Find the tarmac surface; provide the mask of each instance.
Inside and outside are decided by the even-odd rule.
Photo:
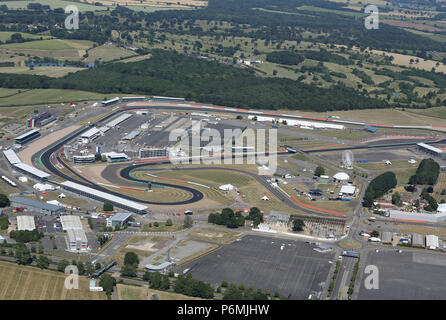
[[[260,288],[264,291],[269,290],[273,293],[277,291],[283,297],[287,297],[291,299],[308,299],[309,293],[323,291],[330,267],[329,261],[334,257],[334,252],[322,253],[316,252],[311,244],[301,241],[278,239],[256,236],[244,236],[241,240],[222,247],[214,252],[200,258],[177,269],[181,274],[187,267],[192,267],[191,271],[194,278],[219,286],[223,280],[239,285],[243,284],[246,288],[251,287],[255,290]]]
[[[375,290],[367,290],[364,285],[364,279],[361,284],[358,298],[364,300],[369,300],[373,299],[382,300],[394,300],[398,299],[407,300],[414,300],[418,299],[429,300],[442,300],[446,299],[446,257],[424,251],[416,252],[405,252],[403,248],[402,254],[395,251],[387,251],[374,252],[368,253],[366,265],[374,265],[378,267],[379,273],[379,289]],[[364,278],[368,276],[364,274]]]

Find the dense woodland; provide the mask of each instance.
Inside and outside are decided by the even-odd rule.
[[[55,79],[43,76],[0,74],[0,87],[9,88],[47,88],[74,89],[107,93],[119,92],[152,95],[160,95],[184,97],[188,100],[230,106],[240,106],[252,108],[275,109],[295,109],[319,111],[356,109],[361,108],[388,108],[388,104],[381,100],[367,97],[363,94],[341,84],[335,85],[327,89],[312,86],[288,79],[280,78],[262,78],[254,75],[252,70],[242,69],[224,65],[214,61],[205,61],[192,58],[172,52],[155,50],[151,59],[130,63],[119,63],[107,64],[94,68],[70,74],[62,78]]]
[[[171,10],[151,12],[136,11],[120,6],[100,12],[85,12],[80,14],[80,29],[75,31],[66,30],[63,26],[66,15],[62,9],[49,10],[46,6],[34,5],[27,10],[10,10],[4,5],[0,7],[0,31],[26,32],[36,34],[47,34],[62,39],[77,39],[93,41],[95,46],[100,45],[112,40],[122,45],[145,43],[138,49],[139,54],[153,52],[152,58],[141,62],[104,64],[100,61],[95,62],[96,67],[57,79],[41,76],[0,74],[0,86],[7,88],[47,88],[76,89],[106,93],[133,93],[137,94],[179,96],[192,100],[230,106],[270,109],[294,109],[320,111],[396,107],[412,107],[421,108],[444,104],[446,89],[446,76],[441,73],[410,69],[399,72],[390,69],[392,57],[383,57],[378,61],[362,50],[366,47],[415,55],[421,58],[431,58],[433,51],[446,52],[446,44],[396,27],[382,24],[379,30],[365,30],[363,16],[348,16],[328,12],[301,10],[300,6],[316,6],[320,8],[352,13],[341,4],[323,0],[277,0],[272,5],[270,0],[210,0],[208,7],[195,10]],[[217,42],[237,37],[246,37],[256,44],[261,40],[264,46],[273,45],[278,51],[266,52],[266,60],[282,67],[299,75],[294,78],[279,78],[275,69],[272,77],[253,67],[235,68],[236,52],[240,52],[240,44],[226,45],[219,44],[205,51],[229,58],[223,63],[195,59],[187,52],[191,51],[198,55],[202,46],[200,37],[212,37]],[[187,57],[173,50],[167,52],[156,49],[151,45],[167,43],[165,34],[173,36],[193,36],[196,40],[192,47],[184,46],[182,50],[192,57]],[[364,62],[371,63],[373,74],[393,78],[378,84],[362,67]],[[314,44],[314,49],[297,50],[295,46],[282,48],[286,40]],[[36,57],[28,56],[27,65],[56,61],[50,57]],[[327,63],[355,67],[348,72],[328,69]],[[415,90],[428,86],[420,78],[431,80],[436,89],[431,91]],[[357,79],[354,84],[344,82],[349,72]],[[16,34],[7,41],[17,42],[28,41]],[[84,62],[65,61],[70,65],[86,67]],[[356,53],[351,50],[352,46],[358,46],[362,51]],[[389,88],[395,80],[400,80],[396,88]],[[112,38],[112,31],[118,32],[119,39]],[[338,50],[333,44],[347,45]],[[309,60],[318,64],[300,64]],[[262,53],[255,48],[254,53]]]
[[[366,190],[363,201],[363,205],[366,207],[371,207],[373,204],[373,200],[374,200],[386,194],[390,190],[394,188],[397,184],[397,180],[395,174],[392,172],[386,172],[376,177],[371,181]]]

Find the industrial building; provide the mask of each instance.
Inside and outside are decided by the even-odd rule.
[[[139,158],[156,158],[167,157],[169,153],[168,152],[167,148],[148,148],[144,149],[144,148],[139,150]]]
[[[32,130],[27,132],[15,138],[15,142],[18,144],[22,145],[27,143],[28,142],[37,138],[41,135],[39,130],[38,129],[34,129]]]
[[[67,231],[67,235],[68,245],[70,250],[87,250],[88,248],[88,241],[85,233],[84,230],[80,229],[68,229]]]
[[[62,225],[62,229],[65,231],[69,230],[82,229],[83,229],[83,227],[79,216],[71,215],[60,216],[60,221]]]
[[[446,213],[422,213],[405,211],[395,210],[390,210],[389,213],[389,217],[392,219],[398,219],[411,220],[423,222],[437,222],[446,221]]]
[[[80,184],[69,181],[65,181],[60,184],[62,188],[75,193],[97,200],[103,202],[109,202],[113,204],[117,207],[122,208],[126,210],[140,214],[145,214],[147,207],[136,202],[128,200],[118,196],[95,189],[88,187],[84,186]]]
[[[383,244],[391,244],[393,240],[393,234],[392,232],[384,231],[383,231],[381,235],[381,239]]]
[[[433,250],[435,250],[439,248],[439,240],[438,236],[434,235],[426,235],[426,248]]]
[[[103,153],[102,155],[106,157],[107,161],[110,162],[114,163],[117,162],[121,162],[129,160],[129,157],[124,153],[108,152],[110,153]]]
[[[132,131],[123,137],[122,140],[126,140],[128,141],[132,140],[141,134],[142,130],[138,129],[136,129]]]
[[[107,127],[112,128],[118,125],[124,121],[132,117],[132,114],[128,113],[125,113],[107,123],[106,125]]]
[[[412,243],[411,243],[413,247],[420,247],[424,248],[425,246],[425,239],[424,235],[418,234],[412,234]]]
[[[95,127],[93,127],[81,134],[79,141],[80,142],[86,144],[92,141],[101,135],[101,131]]]
[[[354,195],[355,191],[356,191],[356,187],[349,185],[343,185],[340,190],[340,195],[347,195],[351,196]]]
[[[45,125],[55,120],[55,118],[48,112],[44,112],[36,115],[35,115],[27,120],[27,125],[32,128],[35,127],[40,127]]]
[[[417,143],[417,146],[419,150],[433,156],[441,157],[444,151],[435,147],[429,145],[425,143]]]
[[[107,218],[107,227],[114,227],[117,225],[119,225],[121,227],[125,225],[128,222],[132,215],[131,213],[117,213],[111,217]]]
[[[32,216],[25,216],[19,215],[21,216],[17,216],[17,230],[22,231],[26,230],[31,231],[35,230],[36,229],[34,217]]]
[[[61,206],[58,206],[26,198],[20,197],[15,197],[10,199],[11,205],[11,207],[23,207],[30,211],[40,212],[39,213],[52,215],[61,214],[65,212],[65,208]]]

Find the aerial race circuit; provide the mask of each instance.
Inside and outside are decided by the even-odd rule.
[[[78,173],[67,165],[63,161],[58,153],[67,142],[96,125],[100,124],[120,113],[148,109],[157,109],[181,111],[211,111],[220,113],[224,113],[273,116],[288,119],[300,119],[338,123],[359,126],[364,126],[368,125],[380,127],[400,129],[412,129],[425,130],[439,132],[446,132],[446,127],[430,126],[401,126],[381,124],[374,124],[362,122],[329,118],[321,118],[269,112],[216,106],[210,105],[202,105],[186,103],[165,103],[143,102],[132,102],[134,103],[123,104],[120,108],[96,122],[81,128],[73,132],[40,151],[32,156],[32,162],[37,161],[51,173],[68,181],[71,181],[87,187],[129,200],[141,203],[155,205],[166,205],[168,206],[190,204],[202,200],[204,196],[202,192],[194,188],[186,186],[138,179],[131,175],[132,171],[143,166],[164,164],[169,163],[169,159],[155,159],[148,162],[136,164],[134,163],[124,168],[120,173],[122,178],[133,181],[148,184],[152,183],[155,185],[179,189],[187,192],[191,194],[190,198],[186,200],[174,202],[157,202],[138,199],[118,192],[107,189],[89,180]],[[290,206],[309,213],[322,215],[333,214],[344,216],[345,215],[335,212],[330,212],[322,209],[304,205],[296,201],[292,198],[286,198],[278,191],[273,188],[263,179],[255,179],[257,180],[280,199]],[[53,162],[55,160],[64,165],[65,168],[71,172],[76,178],[61,171]],[[320,147],[313,151],[326,151],[334,149],[330,146],[325,146],[328,148]],[[381,144],[373,147],[379,148],[392,146],[392,145]],[[345,146],[345,149],[354,149],[360,147],[349,146]],[[306,152],[311,152],[314,150],[302,150]],[[282,153],[288,153],[291,151],[282,151]],[[334,150],[341,150],[335,147]]]

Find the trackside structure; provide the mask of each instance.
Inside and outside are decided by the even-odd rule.
[[[118,207],[128,211],[140,214],[146,214],[147,207],[136,202],[117,196],[99,190],[84,186],[80,184],[69,181],[65,181],[60,184],[61,187],[71,192],[79,194],[90,198],[96,200],[103,202],[109,202]]]

